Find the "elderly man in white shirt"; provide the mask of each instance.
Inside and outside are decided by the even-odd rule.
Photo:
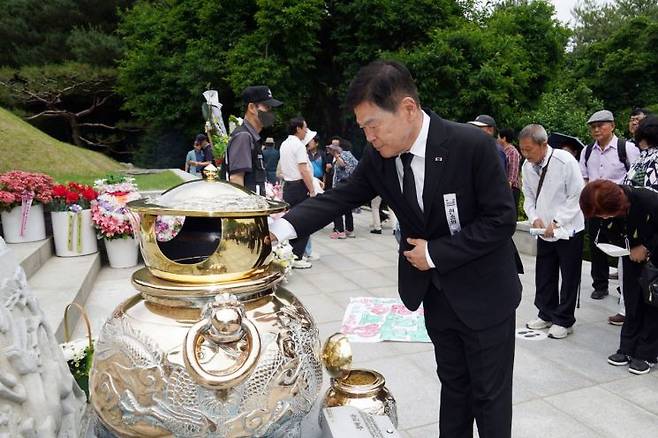
[[[560,149],[553,149],[547,144],[548,137],[545,129],[540,125],[532,124],[525,127],[519,134],[520,151],[527,161],[522,166],[524,209],[533,228],[540,230],[537,245],[536,270],[535,283],[536,287],[535,304],[539,310],[537,319],[528,322],[527,327],[531,329],[542,329],[549,328],[548,336],[555,339],[565,338],[571,331],[576,319],[574,315],[582,268],[582,258],[584,218],[579,205],[579,199],[584,183],[578,163],[571,154]],[[560,272],[562,277],[562,284],[559,288]]]

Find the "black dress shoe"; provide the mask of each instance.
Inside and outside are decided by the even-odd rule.
[[[380,229],[373,229],[369,231],[371,232],[369,233],[376,234],[382,234],[382,230]]]
[[[591,295],[591,298],[597,300],[603,299],[603,298],[609,294],[610,293],[606,290],[594,290]]]

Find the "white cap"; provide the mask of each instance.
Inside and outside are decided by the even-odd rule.
[[[317,134],[317,132],[310,129],[308,129],[305,137],[302,141],[305,147]]]

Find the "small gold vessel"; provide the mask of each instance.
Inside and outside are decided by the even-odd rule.
[[[330,386],[323,399],[322,408],[342,406],[351,406],[372,415],[385,415],[389,417],[393,425],[397,428],[397,406],[394,397],[386,387],[383,375],[376,371],[367,369],[351,368],[352,358],[351,346],[347,337],[339,332],[328,338],[322,352],[322,360],[328,373],[332,377]]]
[[[138,293],[118,306],[102,328],[96,347],[90,378],[91,403],[98,418],[96,430],[98,436],[145,437],[300,437],[301,422],[318,397],[322,381],[319,334],[311,315],[294,295],[279,284],[284,279],[284,269],[272,260],[267,215],[284,210],[287,204],[268,200],[229,183],[220,182],[208,171],[205,179],[184,183],[171,189],[158,198],[131,202],[128,206],[134,216],[134,226],[146,266],[133,274],[132,282]],[[184,217],[181,228],[163,238],[160,224],[164,217]]]

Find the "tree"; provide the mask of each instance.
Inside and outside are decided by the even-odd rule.
[[[527,2],[505,3],[494,9],[492,14],[481,23],[465,20],[453,28],[437,29],[432,33],[430,42],[410,50],[392,54],[407,64],[418,81],[422,102],[446,117],[463,121],[471,119],[481,112],[494,115],[500,124],[513,124],[519,113],[525,109],[533,107],[548,83],[560,71],[555,67],[561,65],[568,33],[552,16],[554,12],[553,6],[544,1]]]
[[[119,124],[110,125],[102,121],[94,120],[100,109],[117,97],[112,89],[115,79],[115,69],[93,67],[83,64],[68,63],[61,65],[51,65],[43,67],[26,67],[16,70],[7,68],[0,70],[0,83],[19,106],[32,113],[24,118],[33,123],[43,119],[59,119],[64,121],[70,129],[70,141],[79,146],[89,146],[105,148],[117,153],[112,144],[116,142],[116,135],[103,135],[102,131],[120,132],[133,130]]]
[[[540,98],[536,109],[528,113],[521,115],[514,127],[519,130],[526,125],[532,123],[542,124],[548,132],[558,132],[576,137],[586,143],[591,139],[586,122],[590,115],[603,107],[603,103],[598,99],[594,97],[591,90],[581,84],[575,88],[558,88],[545,92]]]
[[[618,0],[602,3],[596,0],[584,0],[571,11],[575,19],[573,38],[574,50],[578,51],[595,42],[607,39],[610,32],[632,19],[643,15],[653,20],[658,20],[658,3],[654,0]]]
[[[199,124],[202,99],[201,93],[208,87],[217,88],[224,104],[231,108],[235,97],[228,81],[228,52],[250,28],[255,26],[253,19],[256,9],[254,0],[216,1],[192,0],[186,1],[171,0],[159,2],[139,1],[123,15],[119,31],[127,48],[119,65],[117,90],[126,99],[125,108],[154,129],[172,129],[190,130]]]
[[[59,139],[125,156],[132,147],[129,132],[134,131],[120,120],[126,116],[120,109],[121,101],[114,91],[116,72],[112,69],[122,54],[123,46],[115,31],[119,20],[119,11],[134,3],[128,0],[0,0],[0,65],[3,79],[0,85],[0,103],[18,113],[25,116],[27,120]]]
[[[592,43],[583,48],[571,59],[573,77],[591,89],[595,95],[604,101],[606,108],[615,111],[624,111],[636,106],[648,105],[658,101],[658,50],[658,20],[645,16],[641,16],[627,21],[615,28],[610,29],[606,38]]]
[[[16,67],[73,61],[105,66],[111,66],[121,53],[121,44],[114,32],[119,19],[117,11],[126,7],[132,2],[128,0],[0,0],[0,8],[3,12],[0,16],[0,66]],[[105,53],[104,56],[88,56],[95,53]]]
[[[327,137],[337,134],[356,139],[359,131],[351,116],[342,109],[343,97],[351,79],[361,66],[381,57],[399,59],[408,64],[419,84],[423,102],[448,117],[464,120],[482,112],[492,112],[503,121],[513,120],[520,110],[533,107],[562,62],[567,33],[552,17],[554,10],[545,0],[511,2],[474,8],[475,0],[355,0],[350,2],[331,0],[237,0],[233,2],[201,0],[169,0],[156,2],[139,1],[123,15],[119,30],[127,50],[119,65],[118,91],[126,100],[125,108],[150,125],[151,147],[160,147],[158,138],[172,139],[171,130],[190,136],[202,126],[199,109],[204,88],[211,87],[218,90],[225,114],[241,114],[243,109],[238,97],[246,85],[267,84],[285,105],[277,111],[279,123],[297,114],[303,114],[311,127]],[[139,156],[158,156],[156,150]],[[180,155],[186,146],[180,144]]]

